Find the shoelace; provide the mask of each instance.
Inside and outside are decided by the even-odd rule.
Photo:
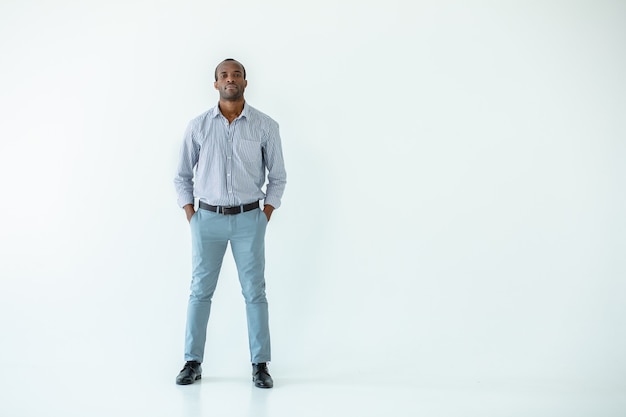
[[[199,364],[196,362],[186,362],[181,372],[187,369],[191,369],[194,365],[196,366]]]
[[[257,364],[257,369],[255,374],[257,375],[261,373],[266,374],[264,375],[270,376],[268,369],[266,364],[259,364],[258,366]]]

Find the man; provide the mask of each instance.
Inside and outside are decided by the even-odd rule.
[[[271,360],[267,302],[265,291],[264,264],[264,239],[266,228],[274,210],[279,208],[286,183],[286,177],[278,124],[269,117],[247,104],[243,98],[247,84],[245,67],[236,60],[226,59],[216,67],[214,88],[220,93],[218,105],[190,121],[184,136],[177,173],[174,181],[179,204],[184,210],[191,229],[192,243],[192,277],[190,298],[188,304],[185,345],[185,364],[175,381],[181,385],[191,384],[201,378],[207,327],[212,299],[225,252],[230,241],[246,306],[247,323],[254,386],[262,388],[273,388],[273,382],[266,365]],[[198,211],[194,205],[195,197],[199,200]],[[261,189],[266,183],[266,172],[268,181],[265,192]],[[263,200],[262,211],[259,200]]]

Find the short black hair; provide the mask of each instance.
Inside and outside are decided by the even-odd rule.
[[[242,68],[243,69],[243,73],[244,81],[246,78],[246,71],[244,66],[238,61],[232,58],[226,58],[216,66],[214,75],[215,77],[215,81],[217,81],[218,77],[217,70],[222,63],[231,61],[234,62],[238,63]]]

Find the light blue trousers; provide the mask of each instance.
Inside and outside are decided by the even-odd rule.
[[[264,270],[265,266],[264,241],[267,219],[264,213],[258,209],[235,215],[225,215],[199,209],[190,220],[192,240],[192,277],[191,290],[188,306],[185,345],[185,360],[203,362],[205,343],[212,298],[216,287],[224,255],[229,242],[237,268],[246,308],[250,354],[252,363],[269,362],[271,357],[268,317],[268,305],[265,292]]]

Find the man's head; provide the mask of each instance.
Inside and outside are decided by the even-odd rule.
[[[227,62],[231,62],[235,63],[239,65],[241,69],[243,74],[243,78],[246,79],[246,71],[244,67],[241,63],[236,60],[232,58],[228,58],[219,63],[215,70],[215,81],[219,80],[218,79],[218,69],[219,71],[221,65]]]
[[[242,99],[247,84],[245,67],[236,60],[229,58],[221,62],[215,69],[215,81],[214,86],[219,92],[221,101],[222,100],[236,101]]]

